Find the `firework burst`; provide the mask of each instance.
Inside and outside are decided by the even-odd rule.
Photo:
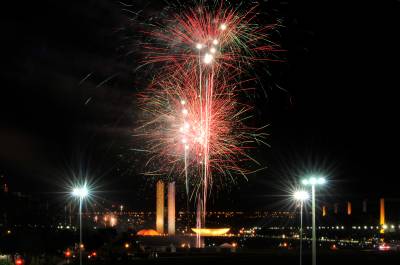
[[[186,6],[146,33],[150,40],[143,45],[145,57],[142,65],[159,63],[158,71],[151,85],[139,95],[140,105],[145,117],[137,133],[145,139],[146,150],[150,155],[146,165],[152,169],[147,174],[167,176],[176,180],[185,180],[187,194],[196,195],[198,208],[204,213],[198,219],[198,226],[203,226],[206,206],[207,194],[216,176],[233,178],[237,174],[245,176],[252,171],[241,166],[246,161],[257,162],[248,155],[248,149],[259,143],[264,143],[266,135],[261,128],[256,128],[246,125],[246,120],[251,117],[252,106],[240,102],[239,94],[246,90],[246,83],[254,78],[249,74],[253,62],[259,60],[271,60],[267,54],[280,50],[269,39],[269,32],[277,25],[258,26],[255,22],[255,6],[244,12],[231,7],[226,7],[223,1],[216,5],[199,4],[192,8]],[[189,183],[193,183],[195,188],[189,193]]]

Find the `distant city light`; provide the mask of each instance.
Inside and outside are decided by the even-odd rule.
[[[221,236],[225,235],[229,232],[230,228],[212,228],[214,229],[206,228],[192,228],[192,231],[202,236]]]
[[[110,221],[110,226],[112,227],[116,226],[117,222],[117,218],[115,216],[111,216]]]

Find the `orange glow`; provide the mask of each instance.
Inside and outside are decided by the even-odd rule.
[[[164,182],[160,180],[156,183],[156,229],[160,234],[164,233]]]
[[[322,209],[322,215],[325,217],[327,213],[326,212],[326,206],[323,206]]]
[[[381,228],[380,232],[382,234],[384,233],[384,229],[383,227],[385,224],[385,203],[384,198],[381,198],[380,201],[380,225],[382,226],[382,230]]]
[[[227,233],[229,232],[230,228],[218,228],[214,229],[208,228],[192,228],[192,231],[201,236],[223,236]]]
[[[351,202],[348,202],[347,205],[347,214],[350,215],[352,214],[352,207]]]
[[[23,264],[23,260],[21,259],[17,259],[15,262],[16,265],[22,265]]]
[[[168,235],[172,236],[175,235],[175,217],[176,213],[175,204],[175,195],[176,191],[175,186],[175,182],[172,182],[168,184],[168,229]]]
[[[113,216],[111,216],[110,221],[110,226],[112,227],[116,226],[117,222],[117,218]]]
[[[71,255],[71,253],[68,249],[65,253],[66,258],[67,257],[70,257]]]
[[[160,234],[160,233],[152,229],[143,229],[139,231],[138,230],[137,235],[142,236],[159,236]]]
[[[131,246],[130,245],[129,243],[125,243],[124,247],[127,249]]]
[[[92,256],[96,257],[98,255],[96,254],[98,253],[94,252],[93,251]]]

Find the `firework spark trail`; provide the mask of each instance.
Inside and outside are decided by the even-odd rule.
[[[265,55],[279,50],[275,44],[269,41],[268,31],[275,25],[260,27],[255,22],[255,6],[244,13],[234,8],[224,8],[223,1],[217,6],[200,5],[194,8],[185,8],[185,12],[177,12],[168,22],[147,33],[152,39],[144,45],[146,58],[143,64],[162,63],[159,72],[148,89],[139,95],[141,108],[146,116],[139,135],[146,138],[147,150],[151,155],[146,165],[158,168],[150,174],[157,175],[177,175],[174,179],[184,176],[186,191],[189,197],[189,182],[196,184],[191,194],[196,194],[197,206],[197,220],[196,225],[200,228],[204,227],[208,192],[213,183],[213,174],[232,177],[238,173],[244,176],[252,172],[241,167],[242,161],[256,161],[247,154],[247,150],[264,141],[266,134],[259,129],[246,126],[245,122],[250,116],[251,106],[239,102],[239,92],[246,90],[243,86],[249,80],[243,80],[244,74],[253,61],[270,59]]]

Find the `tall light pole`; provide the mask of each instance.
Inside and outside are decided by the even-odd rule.
[[[305,201],[309,199],[309,193],[303,190],[301,190],[294,192],[293,197],[293,198],[300,203],[300,227],[299,231],[300,247],[300,253],[299,264],[302,265],[302,250],[303,232],[303,205]]]
[[[72,192],[72,194],[73,196],[78,198],[79,200],[79,220],[80,232],[79,247],[80,261],[80,265],[82,265],[82,209],[83,199],[89,195],[89,191],[85,184],[81,187],[74,188]]]
[[[321,177],[316,177],[312,176],[307,179],[302,180],[302,184],[307,186],[311,186],[312,192],[312,265],[316,265],[316,224],[315,215],[316,217],[315,208],[315,187],[318,185],[322,185],[326,183],[326,182],[325,178]]]

